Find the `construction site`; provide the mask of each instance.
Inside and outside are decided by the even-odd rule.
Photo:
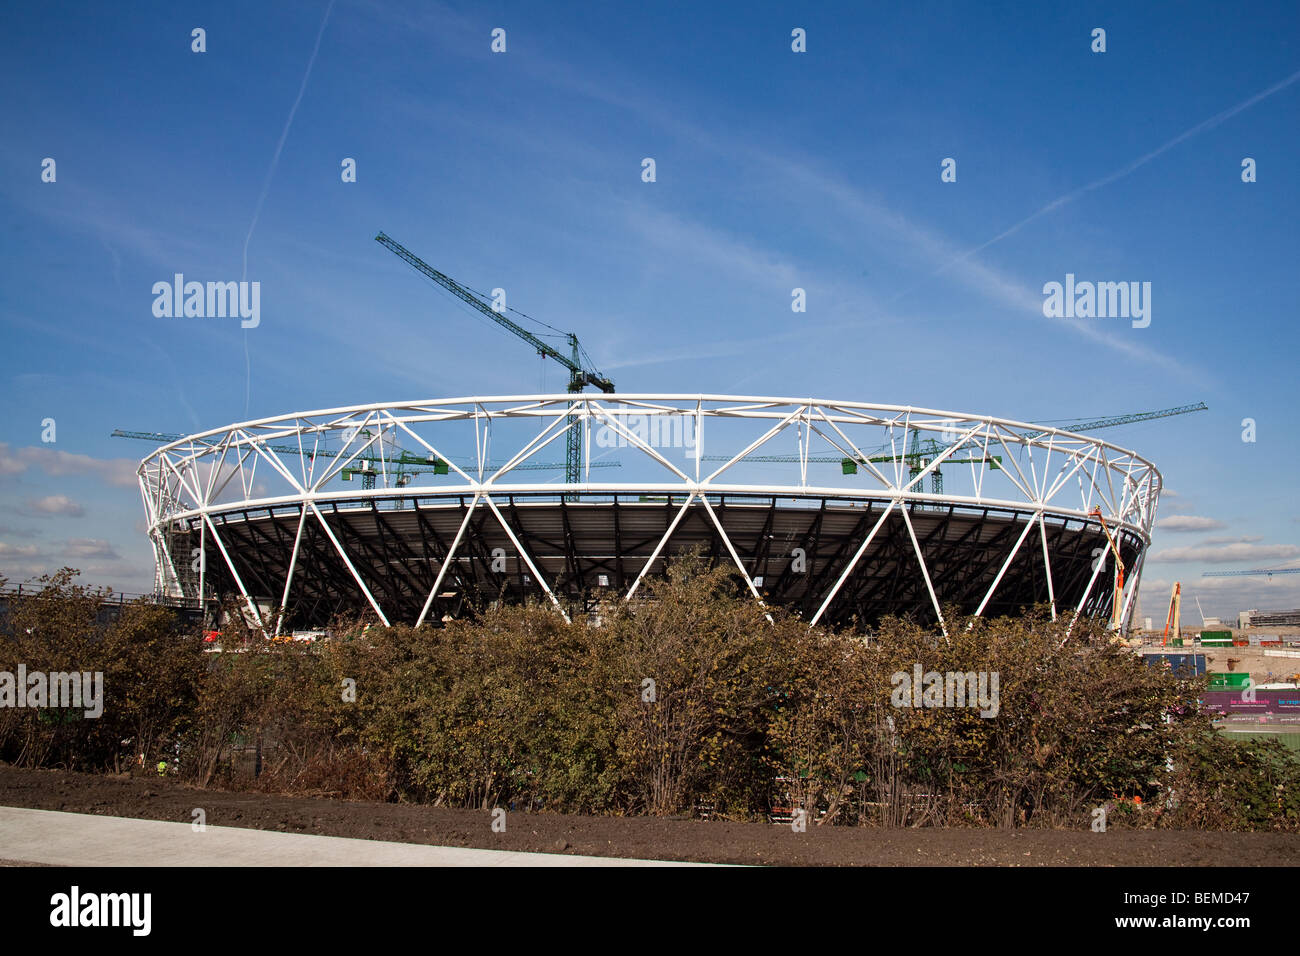
[[[513,849],[591,864],[606,856],[741,863],[896,864],[928,853],[948,862],[1077,864],[1216,863],[1237,843],[1224,839],[1191,849],[1164,825],[1208,831],[1270,829],[1286,814],[1288,757],[1266,740],[1300,751],[1300,612],[1245,612],[1232,628],[1202,613],[1200,627],[1183,626],[1182,585],[1175,583],[1161,627],[1137,603],[1165,480],[1154,462],[1095,433],[1207,411],[1203,403],[1051,423],[910,405],[791,396],[618,392],[576,337],[495,303],[381,233],[375,238],[460,310],[491,322],[567,373],[568,391],[351,405],[286,413],[183,435],[119,429],[114,437],[154,444],[136,472],[155,564],[153,607],[172,608],[203,641],[160,661],[137,636],[143,622],[174,637],[177,624],[119,600],[89,610],[76,588],[4,595],[4,616],[18,623],[59,601],[108,630],[124,627],[146,683],[182,682],[172,733],[145,739],[132,730],[156,719],[128,707],[89,762],[131,768],[121,775],[61,774],[23,764],[15,736],[0,740],[20,761],[0,772],[0,787],[31,827],[62,826],[37,814],[89,805],[164,822],[192,787],[228,793],[205,802],[240,826],[439,845],[435,855],[388,848],[392,860],[443,862],[456,847],[480,853],[503,845],[474,828],[483,809],[549,811]],[[955,713],[936,727],[873,696],[885,680],[947,651],[995,682],[973,728]],[[189,710],[213,699],[245,701],[220,734],[189,733]],[[713,714],[711,724],[646,721],[659,689]],[[823,839],[795,848],[772,835],[809,821],[851,828],[853,840]],[[1099,851],[1080,821],[1082,812],[1109,814],[1132,835]],[[314,692],[342,673],[366,690],[365,710]],[[1249,750],[1230,798],[1208,768],[1229,764],[1236,740]],[[689,753],[669,787],[645,753]],[[1284,835],[1256,833],[1259,850],[1283,859],[1296,848]],[[881,849],[871,829],[937,832]],[[85,852],[37,842],[30,858],[56,862]],[[1023,828],[1057,835],[1012,848],[1002,834]],[[295,692],[266,694],[266,673],[294,677]],[[1120,768],[1101,783],[1078,770],[1092,765]],[[737,689],[756,698],[740,708],[724,700]],[[641,701],[624,693],[632,673],[641,681]],[[696,674],[721,675],[702,697]],[[1059,754],[1061,775],[1045,769],[1044,754]],[[1094,729],[1111,714],[1129,729]],[[136,780],[153,761],[160,782]],[[117,860],[112,838],[93,852]],[[1018,722],[981,721],[1006,709]],[[997,697],[998,675],[1017,689]],[[321,796],[341,804],[321,817]]]
[[[1162,667],[1187,676],[1207,678],[1208,687],[1201,704],[1217,715],[1220,731],[1236,737],[1258,737],[1275,739],[1294,751],[1300,751],[1300,611],[1242,611],[1235,622],[1226,625],[1219,617],[1206,617],[1195,600],[1200,627],[1184,625],[1182,618],[1182,583],[1174,583],[1163,629],[1157,630],[1149,617],[1142,628],[1133,630],[1131,643],[1139,649],[1148,665]],[[1299,573],[1297,569],[1254,569],[1206,572],[1206,577],[1236,577]]]
[[[1205,700],[1227,734],[1272,737],[1300,750],[1300,612],[1244,612],[1232,627],[1202,615],[1200,627],[1183,626],[1181,584],[1175,584],[1163,623],[1140,617],[1137,598],[1163,481],[1153,462],[1092,434],[1111,428],[1205,411],[1204,403],[1047,425],[957,411],[851,401],[744,395],[618,393],[572,333],[553,328],[451,278],[381,231],[375,238],[456,310],[492,323],[568,374],[568,392],[380,403],[295,412],[184,435],[118,430],[115,436],[159,444],[140,464],[139,483],[155,558],[155,598],[197,614],[216,649],[231,606],[267,634],[315,641],[341,619],[440,627],[504,605],[542,602],[565,620],[599,621],[688,551],[734,571],[740,590],[762,608],[783,608],[807,622],[868,633],[885,618],[904,618],[947,633],[948,616],[1016,616],[1037,605],[1056,618],[1101,620],[1150,665],[1209,680]],[[1221,576],[1300,573],[1286,570],[1209,572]]]
[[[1286,931],[1283,868],[1300,867],[1300,422],[1288,414],[1297,332],[1293,312],[1300,7],[1275,3],[1229,18],[1208,4],[1016,5],[558,4],[310,0],[292,4],[16,6],[6,24],[6,264],[0,490],[0,872],[13,931],[187,942],[195,933],[306,944],[338,934],[335,921],[284,918],[285,867],[301,897],[348,901],[359,925],[427,925],[430,895],[406,867],[560,867],[553,892],[515,894],[543,920],[626,931],[626,900],[600,868],[688,867],[723,886],[739,867],[797,867],[800,899],[812,868],[923,868],[946,913],[931,932],[993,936],[1180,929],[1249,945],[1241,930]],[[499,873],[458,873],[450,902],[465,925],[500,915]],[[939,903],[868,872],[915,938]],[[262,904],[215,923],[205,911],[233,878]]]
[[[741,395],[617,393],[573,335],[539,323],[444,275],[382,232],[375,239],[459,308],[492,321],[568,373],[568,392],[372,404],[297,412],[184,435],[119,430],[115,435],[159,443],[139,467],[140,486],[156,563],[156,592],[164,598],[206,608],[236,597],[257,621],[280,609],[276,629],[317,632],[339,613],[368,613],[381,623],[443,623],[496,602],[542,600],[564,615],[597,613],[603,601],[630,597],[677,554],[694,548],[733,567],[754,600],[795,609],[811,624],[868,627],[889,614],[943,627],[945,612],[1004,615],[1041,603],[1057,614],[1107,618],[1127,631],[1163,482],[1153,462],[1092,434],[1103,429],[1202,411],[1203,403],[1050,426],[983,414],[856,401]]]

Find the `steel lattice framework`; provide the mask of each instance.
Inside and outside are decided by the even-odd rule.
[[[381,623],[440,621],[489,601],[541,597],[565,615],[633,594],[683,548],[699,547],[715,560],[732,562],[755,600],[797,608],[810,623],[867,624],[891,612],[945,625],[945,613],[1012,613],[1041,602],[1064,614],[1110,615],[1113,596],[1107,542],[1094,508],[1107,520],[1128,570],[1121,614],[1127,626],[1156,512],[1162,477],[1151,462],[1105,441],[1018,421],[913,407],[789,398],[647,394],[555,394],[450,399],[332,408],[240,423],[172,441],[144,459],[138,472],[161,593],[178,599],[239,597],[261,623],[271,608],[285,608],[281,625],[318,626],[340,611],[371,611]],[[572,435],[582,442],[584,469],[576,484],[528,471]],[[593,462],[620,467],[619,481],[592,480]],[[344,482],[360,466],[374,486]],[[930,452],[917,458],[918,438]]]

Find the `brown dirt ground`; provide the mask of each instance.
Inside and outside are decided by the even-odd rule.
[[[602,817],[537,813],[509,813],[506,833],[492,833],[489,812],[423,806],[196,789],[163,779],[0,767],[0,805],[183,822],[190,822],[192,808],[204,808],[207,824],[436,845],[618,857],[764,865],[967,866],[1187,866],[1300,865],[1300,834],[1111,830],[1105,833],[1057,830],[921,829],[887,830],[851,827],[810,827],[805,833],[794,833],[789,826],[680,819]]]

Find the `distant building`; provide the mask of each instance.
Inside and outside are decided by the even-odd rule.
[[[1300,627],[1300,609],[1272,611],[1260,611],[1252,609],[1241,613],[1239,617],[1239,626],[1244,627]]]

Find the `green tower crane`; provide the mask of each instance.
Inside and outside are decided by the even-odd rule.
[[[520,326],[483,299],[483,297],[437,270],[381,231],[375,239],[414,268],[463,301],[531,345],[543,356],[548,357],[564,366],[570,373],[568,388],[569,393],[579,393],[589,384],[606,393],[614,393],[614,383],[597,371],[583,367],[582,352],[577,336],[572,333],[563,333],[570,347],[570,354],[566,355]],[[581,481],[582,444],[577,419],[571,415],[568,419],[566,465],[566,483],[573,485]]]

